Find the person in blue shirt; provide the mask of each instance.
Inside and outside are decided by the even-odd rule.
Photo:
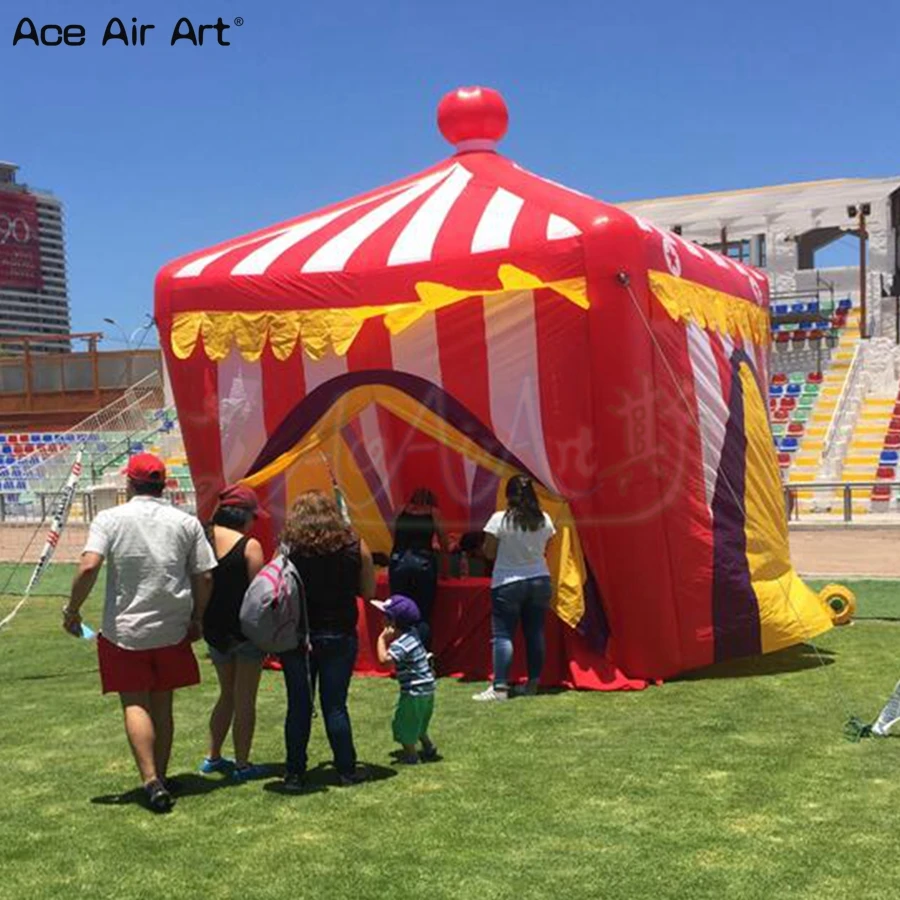
[[[421,744],[421,757],[425,762],[437,759],[437,749],[427,733],[433,713],[436,682],[425,648],[415,626],[420,622],[419,608],[411,598],[396,593],[386,601],[370,601],[385,614],[386,626],[377,639],[377,654],[380,663],[387,665],[394,664],[400,691],[393,721],[393,737],[402,747],[401,763],[414,764],[420,762],[417,747]]]

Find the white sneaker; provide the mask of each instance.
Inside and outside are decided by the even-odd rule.
[[[492,685],[485,690],[474,695],[472,699],[476,701],[483,702],[504,701],[508,700],[508,690],[495,689]]]
[[[895,719],[891,722],[882,722],[881,719],[877,719],[873,725],[870,733],[877,737],[891,737],[891,729],[897,724],[897,720]]]

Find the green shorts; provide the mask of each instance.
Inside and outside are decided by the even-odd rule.
[[[400,693],[393,720],[393,735],[395,740],[401,744],[407,746],[415,745],[427,732],[434,708],[434,693],[422,696]]]

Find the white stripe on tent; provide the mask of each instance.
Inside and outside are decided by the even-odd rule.
[[[513,167],[531,177],[560,189],[568,193],[574,194],[578,196],[592,200],[596,200],[589,195],[571,187],[561,183],[537,174],[525,169],[517,163],[513,163]]]
[[[654,232],[654,227],[652,226],[641,217],[639,216],[632,216],[632,217],[641,230],[650,233]]]
[[[446,177],[451,169],[444,169],[420,180],[398,194],[384,201],[324,244],[313,253],[302,267],[302,272],[333,272],[342,270],[353,253],[370,237],[394,216]]]
[[[391,336],[391,346],[394,370],[413,374],[442,388],[442,380],[435,317],[432,312],[423,316],[413,324],[398,334]]]
[[[474,233],[471,246],[471,253],[485,252],[509,247],[512,230],[524,203],[523,199],[502,188],[497,188],[484,210]]]
[[[231,353],[218,364],[219,419],[220,441],[224,476],[227,484],[244,477],[266,442],[266,431],[263,412],[263,398],[261,368],[258,362],[251,363],[244,360],[237,348],[233,347]]]
[[[722,255],[700,245],[703,253],[711,259],[718,266],[725,269],[730,268]]]
[[[475,477],[479,467],[477,463],[465,456],[463,458],[464,475],[466,483],[466,493],[467,505],[471,506],[473,499]]]
[[[284,234],[285,229],[279,229],[273,232],[235,243],[223,249],[205,255],[187,264],[176,272],[173,277],[180,278],[197,277],[211,264],[228,253],[241,248],[254,245],[280,235]]]
[[[423,203],[410,220],[398,237],[391,250],[388,260],[389,266],[426,261],[431,259],[435,240],[450,211],[472,177],[472,173],[463,167],[456,165],[450,175]]]
[[[346,374],[348,370],[347,357],[337,355],[329,350],[321,359],[313,360],[306,352],[302,353],[305,387],[307,396],[316,388],[328,381]]]
[[[349,210],[341,209],[324,215],[299,223],[266,244],[248,254],[232,269],[231,274],[237,276],[264,274],[269,266],[288,250],[332,221]]]
[[[367,204],[374,203],[376,200],[397,194],[402,188],[394,188],[343,206],[338,209],[295,224],[280,234],[275,236],[274,240],[248,254],[232,270],[231,275],[254,275],[263,274],[274,261],[298,243],[344,214]]]
[[[720,462],[725,439],[729,410],[723,394],[719,372],[708,334],[694,323],[689,323],[687,329],[689,356],[691,361],[699,420],[705,492],[707,506],[711,508],[714,496]]]
[[[396,507],[395,499],[392,492],[392,475],[397,473],[391,470],[402,465],[403,460],[399,458],[392,460],[388,464],[388,450],[381,429],[378,408],[373,404],[365,408],[358,417],[364,446],[383,486],[388,504],[392,509]]]
[[[556,240],[579,235],[583,232],[569,220],[555,214],[550,214],[548,221],[546,235],[547,240]]]
[[[699,258],[703,258],[703,253],[694,242],[688,240],[680,236],[675,235],[677,241],[690,253],[694,256]]]
[[[494,432],[500,441],[514,454],[552,491],[556,488],[546,452],[540,398],[540,378],[538,358],[534,294],[529,291],[483,297],[491,414]]]

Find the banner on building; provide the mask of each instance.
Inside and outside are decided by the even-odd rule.
[[[35,195],[20,191],[0,190],[0,289],[21,289],[38,292],[42,286],[38,215]]]

